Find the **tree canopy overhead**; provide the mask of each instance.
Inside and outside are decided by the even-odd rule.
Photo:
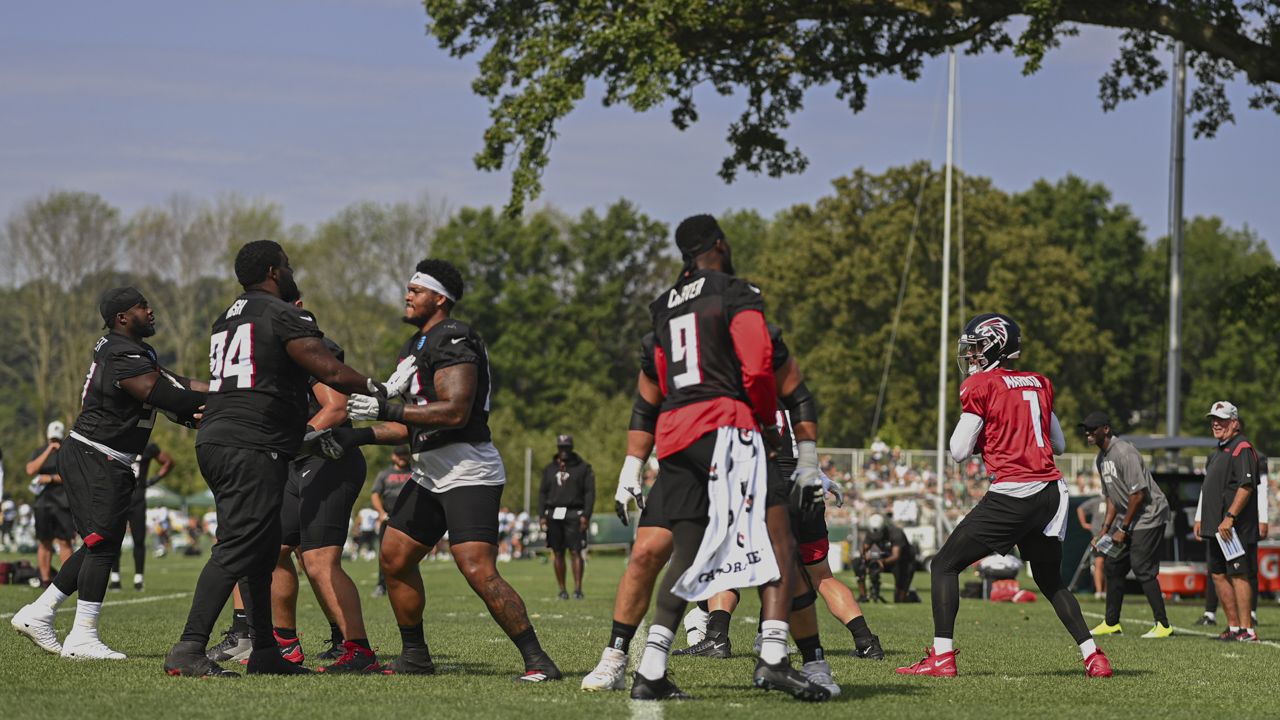
[[[1010,51],[1024,59],[1024,72],[1033,74],[1060,40],[1087,25],[1121,29],[1121,50],[1099,82],[1099,97],[1105,109],[1163,87],[1169,78],[1160,55],[1177,41],[1184,42],[1195,81],[1188,109],[1197,135],[1210,136],[1233,116],[1225,85],[1241,76],[1253,89],[1249,107],[1280,111],[1280,3],[1275,0],[689,0],[546,0],[540,1],[424,0],[431,34],[456,58],[482,52],[473,90],[491,103],[491,123],[475,161],[479,168],[492,171],[514,166],[509,210],[515,211],[541,191],[540,181],[558,125],[585,96],[588,81],[603,82],[605,106],[625,104],[639,112],[670,104],[672,124],[683,130],[699,119],[694,90],[709,85],[722,95],[745,92],[745,106],[726,134],[730,149],[718,173],[729,182],[742,170],[776,176],[804,170],[808,158],[782,135],[810,88],[830,85],[855,114],[866,106],[869,80],[885,74],[917,80],[925,60],[960,45],[967,54]]]

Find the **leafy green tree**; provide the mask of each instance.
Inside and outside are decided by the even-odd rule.
[[[605,106],[624,104],[639,112],[670,105],[671,122],[682,131],[699,119],[694,93],[705,85],[722,95],[745,94],[744,110],[728,130],[729,153],[719,173],[728,182],[742,170],[776,176],[804,170],[809,160],[783,135],[811,89],[829,85],[854,113],[865,109],[871,80],[888,74],[918,80],[925,61],[957,46],[970,54],[1011,51],[1024,60],[1024,73],[1036,73],[1049,51],[1086,24],[1122,30],[1120,52],[1100,82],[1099,97],[1105,109],[1162,87],[1168,78],[1160,57],[1175,41],[1185,42],[1196,83],[1189,102],[1197,134],[1210,135],[1233,116],[1225,85],[1242,74],[1253,90],[1249,105],[1280,111],[1280,5],[1262,0],[1130,0],[786,0],[764,3],[754,0],[554,0],[535,4],[474,0],[425,0],[430,29],[440,46],[458,58],[482,52],[472,90],[490,102],[491,123],[475,161],[481,170],[499,170],[514,158],[510,210],[539,195],[541,175],[562,121],[585,97],[589,83],[600,82]]]

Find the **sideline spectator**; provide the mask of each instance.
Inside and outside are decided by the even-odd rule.
[[[56,455],[61,445],[65,431],[65,424],[57,420],[48,424],[46,433],[47,443],[33,452],[26,466],[27,474],[33,476],[31,491],[36,494],[34,506],[36,537],[38,542],[37,557],[38,568],[42,587],[48,587],[53,578],[52,565],[53,544],[57,542],[60,563],[65,563],[72,554],[71,540],[76,533],[69,505],[69,500],[61,477],[56,470]]]
[[[557,437],[557,454],[544,470],[539,495],[541,526],[546,535],[547,546],[552,554],[555,574],[559,589],[559,598],[566,601],[569,597],[565,585],[565,549],[570,552],[575,586],[574,599],[582,599],[583,553],[586,546],[588,528],[595,497],[595,479],[592,467],[573,451],[573,437],[563,433]]]

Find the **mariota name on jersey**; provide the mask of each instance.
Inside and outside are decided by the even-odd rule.
[[[1010,376],[1006,375],[1000,377],[1009,389],[1021,387],[1029,387],[1042,388],[1043,386],[1039,379],[1034,376]]]
[[[678,293],[674,287],[670,292],[668,300],[668,308],[673,308],[699,296],[705,284],[706,278],[702,277],[682,287]]]

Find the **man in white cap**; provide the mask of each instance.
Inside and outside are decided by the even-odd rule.
[[[1260,472],[1257,452],[1241,431],[1241,423],[1236,405],[1226,401],[1214,402],[1207,415],[1218,447],[1208,459],[1200,499],[1200,517],[1194,526],[1195,534],[1206,539],[1208,547],[1208,569],[1228,619],[1228,628],[1220,636],[1221,640],[1257,642],[1258,638],[1250,616],[1252,590],[1248,578],[1248,563],[1244,549],[1257,543],[1259,538],[1258,506],[1253,500]]]
[[[28,475],[33,476],[31,488],[36,495],[34,506],[34,514],[37,543],[37,563],[42,587],[47,587],[53,578],[52,565],[53,543],[58,542],[60,564],[65,564],[72,554],[71,539],[76,532],[66,491],[56,465],[56,457],[65,435],[65,424],[58,419],[48,423],[46,434],[47,443],[33,452],[25,468]]]
[[[882,570],[888,570],[893,574],[895,582],[894,601],[899,603],[908,602],[911,581],[914,575],[915,560],[913,547],[902,530],[878,513],[869,518],[867,531],[864,537],[861,556],[857,569],[860,595],[866,597],[865,579],[868,571],[873,569],[871,599],[883,602],[879,594],[879,575]]]

